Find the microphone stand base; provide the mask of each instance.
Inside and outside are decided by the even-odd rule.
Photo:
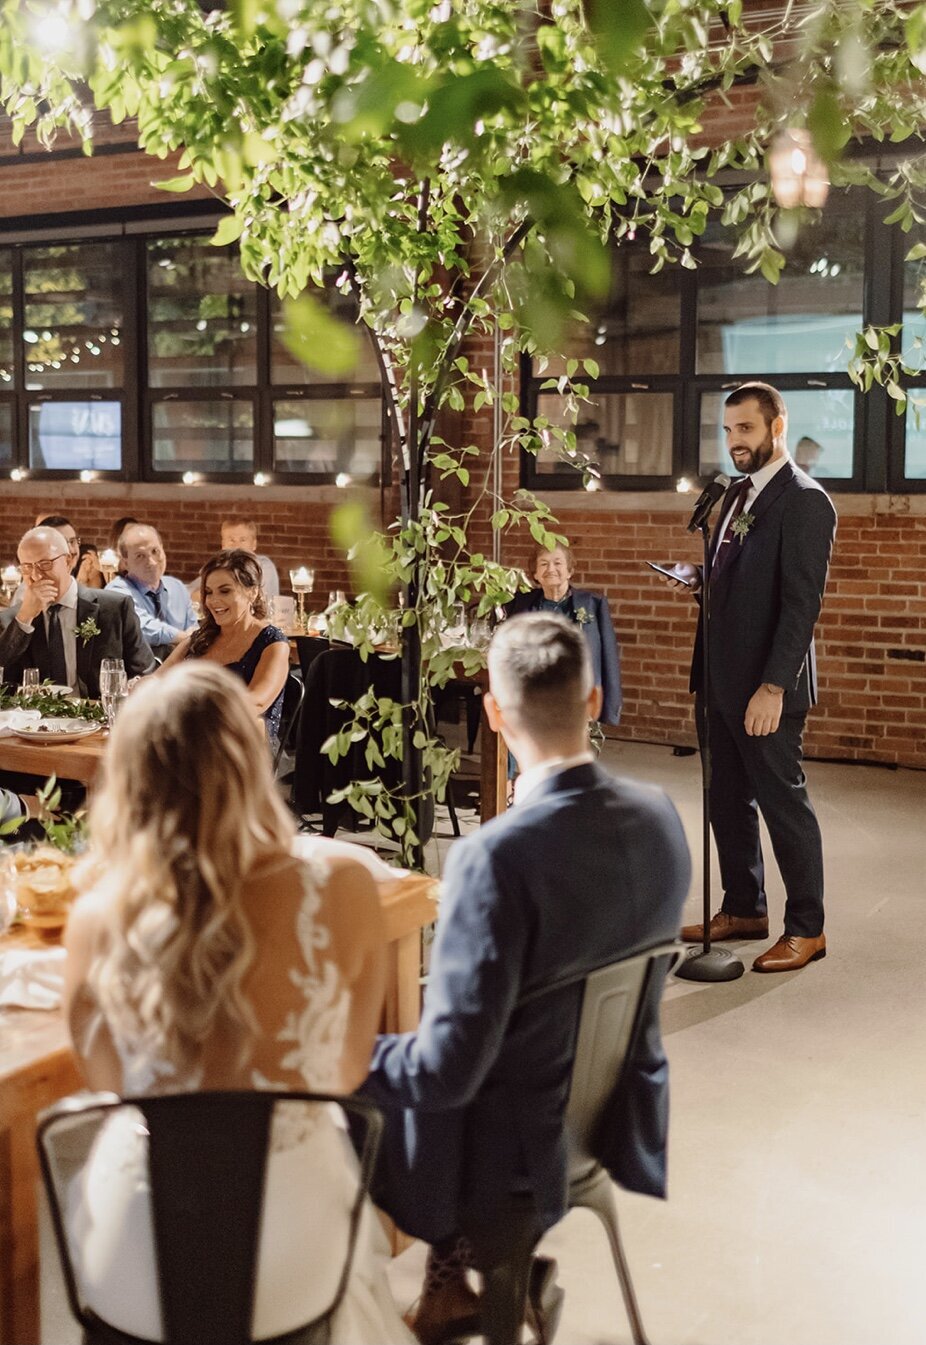
[[[681,979],[705,982],[723,982],[737,979],[746,971],[742,961],[727,949],[695,947],[691,949],[674,970],[674,975]]]

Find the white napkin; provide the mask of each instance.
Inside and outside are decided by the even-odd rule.
[[[42,714],[39,710],[17,709],[0,711],[0,737],[9,736],[17,729],[27,728],[25,729],[35,728],[41,722]]]
[[[57,1009],[61,1005],[63,988],[65,951],[62,946],[45,949],[9,948],[0,953],[0,1007],[16,1007],[47,1010]]]

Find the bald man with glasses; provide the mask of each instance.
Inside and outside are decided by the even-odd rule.
[[[42,679],[68,686],[79,694],[98,700],[100,694],[99,675],[103,658],[122,658],[129,678],[151,672],[156,665],[149,647],[145,644],[131,598],[106,590],[94,590],[77,583],[71,573],[72,562],[67,540],[53,527],[36,527],[24,534],[17,552],[23,579],[23,597],[0,615],[0,659],[7,683],[18,684],[26,667],[38,667]]]

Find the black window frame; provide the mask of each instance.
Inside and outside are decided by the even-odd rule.
[[[602,487],[612,491],[674,491],[679,478],[700,478],[700,405],[703,394],[727,392],[752,378],[771,382],[784,393],[834,387],[851,391],[854,403],[853,472],[849,477],[819,477],[826,490],[841,493],[926,493],[926,480],[904,476],[905,415],[897,418],[891,397],[877,384],[864,395],[845,374],[816,371],[769,375],[761,369],[735,376],[697,373],[698,271],[679,268],[680,312],[678,374],[603,376],[595,380],[583,378],[592,393],[643,391],[674,392],[676,411],[673,423],[671,473],[659,476],[602,475]],[[886,225],[883,217],[891,211],[871,190],[849,188],[849,198],[864,201],[865,220],[862,319],[864,325],[886,325],[901,322],[903,298],[903,258],[914,239],[895,225]],[[521,484],[534,491],[578,491],[582,486],[575,470],[564,463],[557,471],[537,471],[534,453],[521,449]],[[533,419],[547,374],[535,374],[529,355],[521,360],[520,414]],[[926,369],[920,377],[904,381],[926,391]],[[592,344],[585,354],[594,356]]]
[[[121,405],[122,464],[119,470],[94,470],[94,482],[137,482],[162,485],[181,484],[189,468],[165,470],[154,467],[153,407],[159,402],[178,400],[241,400],[253,406],[254,462],[239,472],[196,470],[197,484],[254,485],[254,477],[262,473],[269,484],[299,487],[336,485],[338,473],[274,469],[274,402],[299,400],[378,399],[380,403],[380,457],[378,473],[361,481],[381,490],[391,484],[391,439],[383,386],[367,382],[309,383],[296,386],[271,381],[272,308],[270,291],[256,284],[256,382],[229,387],[176,384],[153,387],[148,384],[147,244],[154,238],[211,237],[218,219],[213,212],[208,218],[173,222],[168,218],[112,221],[108,226],[43,222],[43,228],[31,230],[26,222],[7,221],[0,235],[0,249],[10,252],[12,264],[13,383],[0,385],[0,403],[12,405],[11,459],[0,470],[7,475],[21,473],[35,480],[79,480],[80,469],[32,467],[29,461],[29,407],[39,401],[119,401]],[[23,256],[29,248],[67,244],[117,244],[122,259],[123,347],[123,386],[118,389],[26,389],[26,361],[23,348],[24,308]]]

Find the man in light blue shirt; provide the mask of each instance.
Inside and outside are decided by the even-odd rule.
[[[157,531],[152,527],[142,524],[129,524],[122,533],[117,545],[125,574],[113,579],[107,587],[129,595],[132,599],[139,621],[143,637],[158,660],[163,661],[187,631],[198,624],[188,591],[180,579],[165,574],[166,556]]]

